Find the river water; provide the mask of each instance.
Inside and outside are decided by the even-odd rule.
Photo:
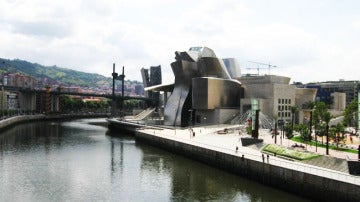
[[[302,198],[246,179],[203,164],[175,154],[138,142],[131,136],[108,131],[104,119],[84,119],[65,122],[35,122],[18,125],[0,133],[0,201],[155,201],[285,201],[307,201]]]

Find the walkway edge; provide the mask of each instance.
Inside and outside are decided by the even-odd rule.
[[[266,185],[297,194],[297,195],[321,201],[356,201],[360,198],[359,185],[339,181],[303,172],[252,160],[242,156],[229,154],[199,146],[187,144],[187,143],[146,133],[140,131],[136,131],[135,138],[140,141],[186,156],[193,159],[222,169],[244,177],[257,181]]]

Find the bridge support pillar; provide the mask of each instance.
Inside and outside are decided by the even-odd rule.
[[[30,112],[30,111],[34,111],[36,108],[36,97],[35,93],[20,92],[19,95],[19,108],[22,110]]]
[[[51,98],[51,112],[59,112],[60,110],[60,106],[59,108],[60,104],[60,99],[58,98],[61,98],[57,95],[52,95]]]

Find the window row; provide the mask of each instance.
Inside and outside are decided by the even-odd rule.
[[[291,104],[291,99],[281,99],[279,98],[278,100],[278,104]]]
[[[285,105],[280,105],[282,106],[278,105],[278,111],[288,111],[289,110],[290,111],[291,110],[291,106],[287,105],[283,106]]]
[[[278,116],[279,118],[282,117],[291,117],[291,113],[289,112],[278,112]]]

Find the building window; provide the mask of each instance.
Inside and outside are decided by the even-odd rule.
[[[282,104],[284,104],[284,99],[282,99]]]
[[[287,99],[285,99],[285,104],[287,104]]]
[[[289,99],[289,104],[291,104],[291,99]]]
[[[281,112],[278,112],[278,117],[281,117]]]
[[[281,104],[281,99],[278,99],[278,104]]]
[[[281,110],[281,106],[279,104],[278,109],[279,112]]]

